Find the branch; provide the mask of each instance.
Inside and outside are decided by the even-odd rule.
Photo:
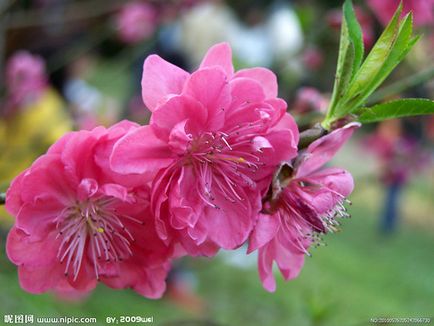
[[[74,23],[80,20],[85,20],[109,14],[121,7],[124,2],[119,0],[93,0],[79,3],[72,3],[64,5],[61,8],[60,15],[58,10],[43,8],[13,12],[10,15],[7,24],[7,29],[16,29],[70,23]]]
[[[318,139],[327,134],[327,130],[323,128],[320,124],[316,124],[315,126],[300,133],[300,137],[298,147],[299,150],[303,149],[307,147],[313,142]]]

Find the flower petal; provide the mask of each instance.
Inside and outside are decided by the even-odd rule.
[[[47,199],[40,199],[33,203],[27,203],[22,206],[16,218],[16,226],[31,236],[32,240],[42,240],[50,231],[56,227],[55,219],[60,215],[65,206],[54,200],[49,198]]]
[[[278,93],[278,89],[277,78],[275,74],[270,70],[265,68],[259,67],[244,69],[237,71],[234,77],[236,78],[240,77],[244,77],[252,79],[258,82],[262,86],[264,94],[265,94],[266,98],[272,99],[277,97]]]
[[[143,101],[150,111],[154,111],[159,104],[163,103],[168,96],[180,94],[189,75],[187,72],[156,55],[151,55],[145,60],[143,68],[142,85],[142,93]]]
[[[294,252],[284,247],[277,241],[275,243],[276,248],[274,260],[275,260],[285,280],[295,279],[299,274],[304,264],[304,260],[305,256],[303,253],[298,252]]]
[[[211,131],[214,130],[219,130],[224,124],[225,111],[229,106],[231,98],[230,94],[230,90],[225,73],[218,67],[211,68],[205,68],[194,72],[186,82],[183,94],[186,94],[194,98],[202,104],[208,110],[208,120],[207,129]]]
[[[231,89],[231,93],[232,99],[229,113],[232,113],[238,109],[241,105],[250,103],[261,102],[265,100],[265,95],[262,86],[256,81],[246,78],[237,78],[232,80],[229,84]]]
[[[168,137],[174,127],[182,121],[186,121],[186,130],[191,133],[197,134],[204,128],[208,116],[207,109],[198,101],[191,96],[183,95],[181,96],[175,96],[171,98],[157,109],[152,115],[150,124],[152,124],[155,131],[160,138]]]
[[[95,179],[89,178],[84,178],[86,179],[82,179],[77,189],[77,196],[79,200],[84,201],[89,198],[96,194],[99,188],[98,183]]]
[[[361,126],[360,123],[353,122],[355,123],[350,123],[343,127],[335,130],[329,134],[322,137],[310,144],[306,151],[306,158],[299,166],[296,176],[301,177],[309,174],[318,169],[330,160],[351,136],[355,129]]]
[[[248,196],[257,196],[256,192],[246,195],[241,187],[236,190],[239,191],[243,200],[234,203],[227,199],[218,191],[213,191],[215,198],[214,203],[219,207],[217,208],[207,206],[204,211],[204,219],[208,232],[209,238],[224,249],[235,249],[245,242],[254,225],[256,216],[256,211],[254,214],[250,200],[255,200],[255,198],[251,198]]]
[[[122,174],[151,174],[156,173],[158,169],[166,167],[173,161],[172,154],[167,143],[157,138],[151,126],[144,126],[133,130],[120,139],[114,146],[113,151],[110,157],[110,167],[116,172]]]
[[[274,238],[279,229],[280,223],[280,217],[276,214],[271,215],[265,214],[259,214],[257,222],[254,229],[249,238],[249,244],[248,248],[247,253],[250,253],[259,248],[264,246]]]
[[[199,69],[216,66],[220,67],[226,74],[230,79],[234,72],[232,61],[232,52],[231,48],[229,44],[224,42],[225,43],[220,43],[215,45],[208,50],[201,63]]]
[[[41,241],[32,240],[26,232],[14,226],[10,231],[7,238],[6,246],[6,250],[8,257],[14,264],[19,266],[25,264],[25,265],[37,267],[48,266],[57,260],[57,248],[59,244],[58,240],[51,238],[44,237]]]
[[[261,281],[265,289],[270,292],[274,292],[276,289],[276,282],[273,273],[273,265],[274,251],[274,247],[273,243],[270,243],[259,249],[258,256],[258,270]]]
[[[347,171],[342,169],[336,168],[326,168],[314,173],[310,175],[308,179],[313,180],[317,183],[319,183],[336,192],[340,194],[344,197],[346,197],[350,195],[354,188],[354,182],[351,174]]]
[[[23,203],[22,199],[21,198],[22,180],[25,175],[27,170],[25,170],[14,179],[11,184],[7,191],[6,196],[6,201],[5,205],[6,209],[11,215],[16,216],[18,213]]]
[[[51,154],[46,154],[37,159],[29,170],[24,175],[21,180],[20,190],[22,202],[34,202],[40,199],[46,199],[50,198],[67,205],[74,196],[74,190],[78,183],[76,184],[77,178],[68,178],[65,173],[65,168],[63,163],[62,163],[59,155]]]

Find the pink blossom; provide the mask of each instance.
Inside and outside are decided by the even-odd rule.
[[[326,98],[316,89],[312,87],[302,87],[297,91],[296,98],[294,105],[291,109],[298,113],[302,114],[310,112],[316,112],[325,113],[327,109],[328,102]]]
[[[324,55],[322,51],[318,48],[311,46],[304,50],[304,51],[302,55],[302,60],[304,65],[310,70],[315,71],[319,70],[322,66],[324,62]]]
[[[169,267],[168,258],[171,252],[157,237],[149,209],[149,188],[139,176],[130,177],[120,176],[109,170],[108,158],[114,143],[127,132],[137,128],[136,124],[124,121],[115,125],[109,129],[98,127],[91,131],[83,131],[68,133],[56,143],[28,169],[18,176],[13,182],[7,193],[7,210],[16,217],[16,222],[9,234],[7,242],[7,253],[11,261],[18,266],[19,280],[23,289],[33,293],[40,293],[51,290],[63,295],[71,295],[88,292],[94,288],[98,280],[112,288],[131,288],[146,297],[159,298],[165,290],[165,280]]]
[[[278,189],[277,193],[266,206],[267,213],[261,213],[255,228],[250,237],[248,253],[258,249],[258,267],[261,280],[265,289],[269,291],[274,291],[276,286],[272,270],[273,261],[276,262],[285,280],[295,278],[299,273],[304,263],[304,255],[309,254],[307,250],[312,243],[318,242],[320,235],[335,230],[339,224],[335,217],[349,217],[343,205],[348,195],[353,191],[353,181],[351,176],[347,171],[336,168],[320,168],[329,161],[352,134],[359,124],[351,123],[344,127],[336,130],[312,143],[307,149],[299,154],[292,167],[292,176]]]
[[[157,21],[157,14],[153,6],[145,2],[137,1],[128,3],[121,9],[116,18],[116,25],[120,38],[127,43],[136,43],[148,38],[151,37],[155,30]]]
[[[228,44],[222,43],[211,48],[205,56],[198,70],[190,74],[154,55],[149,56],[145,61],[142,83],[142,93],[145,104],[152,112],[150,125],[132,130],[115,145],[111,158],[111,166],[116,172],[128,175],[148,173],[155,170],[159,171],[152,184],[151,206],[155,216],[158,235],[165,241],[179,243],[186,252],[192,255],[213,255],[219,247],[230,249],[238,247],[246,240],[256,221],[256,217],[261,205],[261,198],[267,184],[264,180],[270,179],[280,162],[289,160],[295,156],[298,139],[298,130],[291,116],[286,113],[286,103],[277,97],[277,84],[275,74],[264,68],[245,69],[235,73],[231,60],[231,50]]]
[[[423,26],[428,25],[432,26],[434,21],[434,0],[402,0],[403,7],[403,11],[402,15],[404,15],[411,11],[413,12],[415,26]],[[367,3],[378,19],[382,25],[386,26],[391,19],[394,13],[399,5],[401,0],[368,0]]]
[[[44,61],[41,57],[33,55],[25,51],[20,51],[16,53],[8,60],[6,68],[6,81],[8,89],[8,105],[11,109],[36,100],[47,87],[47,80]]]

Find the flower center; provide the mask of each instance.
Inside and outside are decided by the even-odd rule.
[[[351,204],[351,202],[342,195],[330,189],[324,190],[330,192],[333,198],[334,205],[328,210],[320,212],[311,204],[298,194],[300,187],[305,189],[300,191],[317,191],[323,187],[319,184],[312,184],[308,182],[298,181],[296,188],[292,187],[282,192],[278,202],[278,210],[283,224],[287,231],[295,236],[290,239],[296,247],[309,256],[312,255],[306,250],[311,244],[316,247],[325,245],[323,240],[322,235],[329,232],[338,232],[340,224],[338,218],[349,218],[350,216],[344,204],[346,203]]]
[[[205,203],[215,208],[220,208],[214,203],[215,197],[214,191],[218,191],[225,199],[234,203],[238,201],[243,201],[245,196],[242,188],[246,186],[253,188],[257,185],[251,178],[254,173],[261,167],[265,165],[261,160],[259,156],[260,150],[255,151],[252,146],[253,138],[258,135],[255,131],[260,125],[256,123],[246,123],[248,124],[238,125],[227,132],[206,132],[191,140],[188,149],[183,161],[185,165],[192,165],[198,178],[200,185],[199,195]]]
[[[57,256],[61,263],[66,263],[65,270],[65,276],[68,276],[70,269],[72,269],[74,281],[77,279],[84,257],[90,254],[90,258],[94,267],[96,278],[99,279],[102,261],[111,262],[117,262],[132,256],[131,243],[134,242],[134,237],[124,225],[121,220],[127,219],[143,225],[142,222],[129,216],[119,214],[113,206],[118,199],[105,196],[97,199],[87,199],[86,201],[78,202],[71,206],[64,209],[57,219],[57,227],[58,233],[57,237],[62,237],[62,241]]]

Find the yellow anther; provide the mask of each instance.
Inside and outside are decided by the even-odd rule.
[[[243,157],[239,157],[238,162],[243,163],[247,162],[246,161]]]
[[[100,233],[104,233],[104,228],[100,227],[96,230]]]

